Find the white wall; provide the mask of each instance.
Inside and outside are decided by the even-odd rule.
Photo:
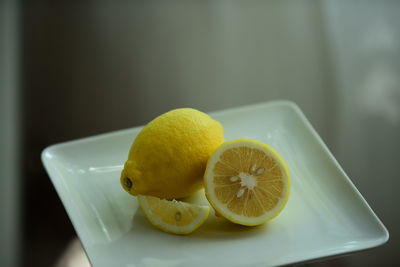
[[[333,130],[334,134],[333,143],[334,153],[357,187],[386,226],[390,233],[390,240],[385,246],[342,259],[350,265],[359,266],[381,266],[398,265],[400,259],[399,255],[400,233],[400,217],[398,205],[400,201],[398,190],[400,186],[400,69],[400,1],[353,1],[326,1],[322,11],[326,19],[327,31],[330,42],[333,68],[337,82],[336,125]]]

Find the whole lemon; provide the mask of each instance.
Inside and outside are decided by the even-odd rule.
[[[162,198],[170,199],[186,197],[203,187],[203,177],[208,159],[217,147],[222,144],[224,140],[223,133],[223,128],[221,124],[204,113],[195,109],[187,108],[180,108],[165,113],[156,118],[146,125],[139,133],[135,139],[130,149],[127,161],[121,174],[120,181],[124,189],[132,195],[150,195]]]

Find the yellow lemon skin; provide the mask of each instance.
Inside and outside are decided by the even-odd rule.
[[[221,124],[204,113],[195,109],[187,108],[181,108],[172,110],[159,116],[146,125],[137,136],[132,145],[129,154],[128,159],[121,174],[120,181],[124,189],[132,195],[149,195],[161,198],[170,199],[182,198],[190,195],[203,187],[203,177],[207,162],[210,156],[217,147],[222,144],[224,140],[223,134],[223,128]]]

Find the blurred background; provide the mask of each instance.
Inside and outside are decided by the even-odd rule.
[[[270,100],[290,99],[299,105],[360,191],[390,232],[390,240],[384,246],[345,257],[313,264],[309,266],[400,266],[400,232],[399,195],[400,178],[400,1],[225,1],[161,1],[154,0],[140,1],[19,1],[1,0],[0,6],[0,266],[60,266],[60,258],[76,235],[65,211],[40,161],[40,152],[48,145],[73,139],[140,125],[167,110],[178,107],[193,107],[207,112]]]

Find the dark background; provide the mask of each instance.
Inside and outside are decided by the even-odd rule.
[[[300,106],[368,202],[387,227],[391,235],[389,242],[382,247],[343,258],[312,264],[323,266],[397,266],[400,262],[398,254],[399,245],[398,186],[400,135],[400,25],[399,17],[400,5],[394,1],[352,1],[327,3],[318,1],[222,1],[84,1],[73,3],[66,1],[18,1],[13,4],[1,4],[2,20],[14,16],[1,29],[4,81],[13,76],[16,83],[6,83],[2,88],[2,100],[15,106],[2,105],[5,124],[15,128],[15,134],[6,135],[18,149],[12,165],[17,171],[14,185],[7,182],[9,175],[2,177],[2,190],[12,192],[7,186],[15,190],[15,195],[3,193],[5,207],[9,207],[10,199],[16,201],[17,213],[3,213],[8,220],[15,245],[11,253],[3,254],[18,259],[3,263],[18,262],[22,266],[54,266],[76,234],[62,205],[41,163],[40,152],[51,144],[144,124],[154,117],[172,108],[190,106],[207,112],[247,104],[278,99],[290,99]],[[17,114],[8,121],[8,109]],[[10,243],[5,239],[2,249]],[[11,65],[16,73],[10,75]]]

